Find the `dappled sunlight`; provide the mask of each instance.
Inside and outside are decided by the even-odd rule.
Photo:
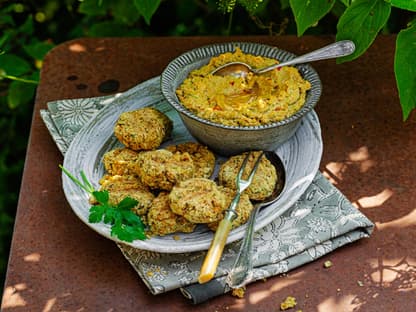
[[[349,308],[351,309],[347,311],[352,311],[360,306],[360,304],[359,303],[353,304],[351,304],[355,297],[354,295],[348,294],[350,295],[345,295],[331,296],[322,301],[317,307],[317,311],[321,312],[334,311],[341,311],[348,312],[343,309],[347,306],[351,307]]]
[[[416,208],[415,208],[408,214],[404,216],[389,222],[383,222],[385,223],[380,222],[376,222],[377,229],[379,230],[383,230],[391,228],[403,228],[416,225]]]
[[[77,43],[73,43],[69,45],[68,49],[72,52],[79,53],[88,52],[88,48],[84,45]],[[106,51],[107,49],[106,47],[102,46],[96,46],[93,51],[95,52],[99,52]]]
[[[356,205],[361,208],[372,208],[380,206],[386,202],[394,193],[392,190],[388,189],[384,189],[384,190],[377,194],[372,196],[368,196],[362,197],[355,202],[352,203]]]
[[[371,307],[377,307],[380,301],[380,297],[386,295],[387,292],[393,294],[397,299],[397,305],[402,300],[408,296],[414,296],[416,284],[416,257],[403,257],[387,258],[381,255],[378,257],[373,257],[366,261],[362,274],[359,278],[359,280],[345,281],[340,280],[336,287],[329,287],[322,284],[322,281],[317,281],[316,287],[320,288],[317,294],[322,294],[319,301],[311,302],[312,297],[309,294],[307,288],[303,290],[300,295],[293,289],[302,289],[306,286],[303,282],[304,279],[313,278],[319,279],[320,271],[308,272],[303,270],[292,274],[282,275],[273,282],[269,280],[269,287],[266,289],[256,290],[252,289],[245,294],[244,298],[233,301],[227,308],[234,311],[247,311],[256,310],[256,306],[271,298],[275,298],[276,305],[270,307],[270,311],[279,310],[278,304],[284,300],[287,296],[291,295],[295,297],[297,302],[297,307],[292,311],[316,311],[320,312],[335,311],[345,311],[351,312],[366,311]],[[293,290],[288,294],[288,289]],[[386,311],[391,311],[389,306]],[[393,307],[396,303],[392,302]]]
[[[254,292],[249,295],[248,300],[250,304],[257,304],[261,301],[264,300],[269,297],[274,293],[280,291],[285,288],[297,283],[301,280],[303,273],[304,272],[300,272],[295,274],[294,274],[289,277],[288,276],[280,278],[278,283],[274,283],[269,289]]]
[[[99,46],[94,49],[95,52],[99,52],[107,50],[104,46]]]
[[[295,273],[289,273],[281,275],[277,278],[274,278],[274,282],[270,281],[270,279],[264,280],[264,282],[268,282],[270,286],[266,289],[258,290],[252,290],[248,291],[248,287],[249,288],[253,287],[253,285],[247,285],[247,291],[244,296],[244,297],[234,301],[226,308],[228,308],[234,311],[240,310],[241,311],[246,311],[250,310],[250,307],[254,307],[259,304],[263,301],[275,296],[280,292],[284,292],[288,287],[292,287],[298,283],[305,278],[305,273],[303,270]],[[276,307],[271,307],[270,310],[276,310]],[[262,281],[258,281],[255,283],[262,283]],[[285,300],[282,296],[281,301]]]
[[[379,296],[388,289],[396,292],[398,297],[401,293],[404,296],[411,296],[408,292],[415,290],[416,284],[416,258],[407,257],[391,259],[386,259],[382,257],[374,258],[369,261],[369,267],[370,265],[369,273],[366,274],[363,283],[364,287],[364,293],[356,296],[352,302],[354,304],[364,304],[368,305],[372,304],[376,304]]]
[[[41,257],[39,253],[34,253],[27,255],[24,257],[24,261],[29,262],[39,262]]]
[[[370,264],[371,268],[371,273],[366,277],[369,284],[378,285],[379,287],[390,288],[394,288],[399,291],[412,290],[416,285],[416,259],[406,257],[402,259],[384,259],[380,258],[372,260]]]
[[[367,147],[363,146],[354,151],[350,153],[345,161],[337,162],[330,162],[325,165],[325,169],[323,173],[326,178],[330,180],[330,182],[336,185],[343,180],[343,172],[344,174],[351,165],[358,168],[360,173],[365,173],[369,171],[373,167],[376,165],[376,161],[372,160],[369,152]]]
[[[87,48],[85,46],[78,43],[74,43],[70,45],[69,46],[69,50],[72,52],[80,53],[83,52],[87,52]]]
[[[323,173],[324,175],[332,184],[337,185],[338,181],[342,180],[342,173],[346,170],[347,166],[345,163],[341,162],[330,162],[325,166],[325,170]]]
[[[57,298],[53,298],[48,300],[47,301],[44,308],[43,308],[42,312],[47,312],[52,311],[52,309],[54,306],[56,302]]]
[[[27,304],[23,297],[21,293],[27,289],[27,285],[23,283],[22,283],[6,287],[3,294],[3,298],[2,307],[5,308],[10,308],[23,307],[27,305]]]

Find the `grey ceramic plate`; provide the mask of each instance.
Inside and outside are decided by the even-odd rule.
[[[78,133],[73,140],[65,155],[64,167],[77,176],[82,169],[95,188],[99,187],[98,181],[105,174],[101,159],[104,153],[116,147],[121,146],[113,134],[113,127],[121,112],[137,109],[146,106],[153,106],[168,115],[174,122],[173,138],[164,145],[179,143],[194,140],[187,131],[178,115],[162,96],[160,89],[160,77],[155,77],[121,94],[109,105],[105,107],[85,126]],[[303,120],[295,135],[288,141],[279,147],[276,151],[283,161],[287,172],[287,184],[278,201],[260,211],[255,228],[257,230],[267,225],[291,207],[307,188],[313,179],[319,167],[322,153],[322,141],[319,121],[315,112],[311,111]],[[140,249],[168,253],[178,253],[203,250],[208,250],[213,234],[207,227],[200,224],[193,233],[185,234],[181,233],[162,237],[153,237],[144,241],[137,240],[127,244]],[[88,195],[63,174],[62,176],[64,193],[75,214],[88,226],[100,234],[114,241],[119,241],[114,237],[110,235],[110,226],[103,223],[88,223],[89,210]],[[227,243],[243,238],[245,225],[231,231]]]

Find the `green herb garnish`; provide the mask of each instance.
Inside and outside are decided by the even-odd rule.
[[[137,205],[138,201],[129,197],[125,198],[116,205],[109,204],[109,195],[108,191],[96,191],[85,175],[83,171],[80,172],[82,182],[76,178],[66,169],[61,165],[59,165],[62,171],[76,184],[82,189],[94,197],[99,204],[91,206],[89,210],[89,223],[97,223],[102,221],[107,224],[111,224],[111,235],[114,236],[123,241],[131,242],[136,239],[142,240],[146,239],[145,228],[139,216],[130,210]]]

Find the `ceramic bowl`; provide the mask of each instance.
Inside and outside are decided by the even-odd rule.
[[[161,78],[161,91],[168,102],[179,114],[186,127],[193,137],[217,153],[226,156],[240,153],[249,150],[273,150],[293,136],[305,115],[312,111],[320,98],[322,87],[318,73],[309,64],[303,64],[296,66],[303,78],[311,82],[311,88],[307,93],[305,104],[293,115],[281,121],[264,125],[244,127],[223,125],[199,117],[182,105],[176,94],[176,90],[188,76],[190,72],[203,66],[213,57],[226,52],[233,52],[237,46],[245,53],[277,59],[282,62],[293,58],[297,55],[272,46],[249,42],[229,42],[208,45],[191,50],[179,56],[170,62],[162,73]]]

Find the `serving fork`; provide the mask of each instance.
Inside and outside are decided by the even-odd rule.
[[[233,222],[237,216],[236,208],[239,202],[242,192],[250,186],[256,171],[264,154],[263,150],[258,157],[247,179],[243,179],[243,174],[247,165],[248,160],[252,152],[248,152],[242,164],[236,177],[236,193],[226,212],[224,217],[220,222],[205,258],[201,268],[198,280],[200,284],[210,281],[214,276],[229,234]]]

